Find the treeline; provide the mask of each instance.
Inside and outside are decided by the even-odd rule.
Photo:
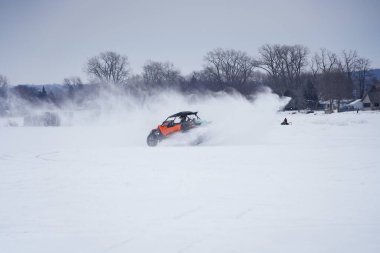
[[[370,61],[352,50],[344,50],[338,54],[323,48],[312,54],[307,47],[300,45],[272,45],[266,44],[259,48],[257,56],[251,56],[243,51],[231,49],[215,49],[205,54],[203,69],[186,76],[182,75],[179,69],[170,62],[147,61],[142,69],[142,73],[132,73],[127,56],[112,52],[104,52],[87,60],[84,68],[88,78],[86,84],[78,77],[69,77],[64,79],[62,84],[64,88],[48,92],[44,89],[36,90],[29,86],[18,86],[12,88],[12,94],[35,105],[44,104],[51,104],[59,107],[70,101],[76,104],[82,104],[98,95],[101,90],[116,90],[119,95],[131,94],[137,97],[150,96],[161,90],[172,89],[185,93],[212,92],[224,91],[229,92],[235,91],[247,96],[255,93],[264,87],[270,87],[273,91],[281,96],[288,96],[292,98],[286,109],[317,109],[321,100],[330,102],[330,106],[335,101],[346,99],[361,98],[368,89],[377,82],[376,78],[371,76]],[[4,110],[6,98],[10,94],[8,82],[5,76],[0,75],[0,98],[2,102],[0,110]]]

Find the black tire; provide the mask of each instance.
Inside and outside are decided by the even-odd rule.
[[[147,140],[147,142],[148,146],[153,147],[157,145],[159,140],[158,136],[154,134],[156,133],[152,132],[148,135]]]
[[[182,132],[185,132],[192,128],[192,126],[190,122],[184,122],[181,124],[181,128]]]

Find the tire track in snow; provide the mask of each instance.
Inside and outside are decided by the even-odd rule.
[[[236,219],[240,219],[247,215],[250,211],[251,213],[251,209],[250,208],[243,211],[235,216]]]
[[[126,239],[122,241],[120,241],[108,247],[103,251],[101,252],[105,253],[110,252],[116,249],[121,247],[126,244],[132,241],[133,239],[134,238],[129,238],[127,239]]]
[[[195,212],[196,212],[202,208],[203,207],[199,206],[198,207],[185,211],[173,217],[174,220],[178,220],[183,218],[184,217],[185,217]]]
[[[7,161],[12,159],[14,157],[11,155],[5,154],[1,154],[0,156],[0,160],[2,160]]]
[[[50,156],[55,155],[60,153],[59,151],[55,151],[53,152],[43,153],[35,155],[36,160],[37,159],[40,159],[46,161],[58,161],[55,159],[49,158]]]

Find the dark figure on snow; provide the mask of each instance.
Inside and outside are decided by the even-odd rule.
[[[281,125],[289,125],[288,120],[287,122],[287,118],[284,118],[283,123],[282,121]]]
[[[190,129],[191,125],[191,122],[189,122],[186,116],[182,116],[181,118],[181,122],[180,123],[182,127],[182,131],[186,131]]]
[[[186,116],[182,116],[181,119],[181,123],[183,123],[187,122],[187,117]]]

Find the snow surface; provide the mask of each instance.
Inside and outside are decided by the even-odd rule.
[[[170,99],[173,106],[170,110],[165,103],[159,103],[159,108],[138,108],[116,116],[108,112],[95,122],[87,123],[78,120],[62,127],[0,127],[0,252],[56,253],[65,252],[153,252],[157,253],[208,252],[220,253],[225,252],[380,252],[380,136],[378,132],[380,125],[380,112],[350,112],[330,115],[277,113],[276,109],[285,103],[273,95],[263,94],[252,104],[234,96],[226,96],[188,103],[175,96]],[[150,130],[167,116],[182,109],[200,110],[200,116],[213,122],[210,126],[188,136],[180,135],[153,148],[146,147],[145,140]],[[189,146],[193,137],[207,136],[201,145]],[[285,116],[292,124],[288,126],[279,126]]]

